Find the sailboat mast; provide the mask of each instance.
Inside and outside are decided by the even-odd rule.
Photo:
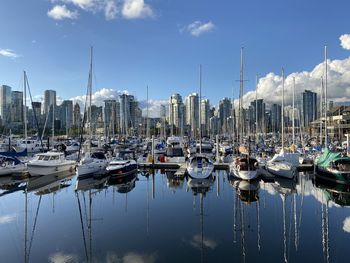
[[[322,131],[323,133],[322,128],[322,124],[323,108],[323,89],[324,91],[323,82],[323,77],[321,77],[320,98],[320,145],[322,145],[323,140]]]
[[[295,144],[295,77],[293,77],[293,84],[292,105],[292,142],[294,146]]]
[[[26,97],[26,89],[27,91],[26,85],[27,81],[26,72],[24,71],[24,100],[23,119],[24,117],[24,139],[27,139],[28,135],[27,137],[27,112],[26,108],[27,110]]]
[[[66,106],[66,113],[65,111],[66,119],[66,134],[68,140],[68,106]]]
[[[149,95],[148,90],[149,92],[149,88],[147,85],[147,106],[146,121],[146,137],[148,138],[150,137],[149,124]]]
[[[202,87],[202,66],[200,63],[199,68],[199,131],[200,147],[200,155],[202,152],[202,135],[201,118],[201,109]]]
[[[284,149],[284,68],[282,68],[282,100],[281,113],[281,117],[282,139],[282,152]]]
[[[92,105],[92,74],[93,56],[93,47],[91,47],[90,54],[90,63],[89,78],[88,82],[89,94],[89,100],[88,115],[89,131],[90,143],[91,145],[92,135],[92,111],[91,113],[92,109],[91,107]]]
[[[52,104],[52,110],[53,108],[52,115],[52,145],[53,143],[54,137],[54,133],[55,125],[54,127],[55,117],[55,101],[53,101]]]
[[[325,69],[324,84],[325,108],[324,112],[325,120],[325,147],[327,147],[328,143],[327,126],[327,112],[328,108],[327,101],[327,72],[328,70],[327,65],[328,67],[327,58],[327,47],[326,45],[324,49],[325,65]]]
[[[255,126],[256,140],[256,144],[258,140],[258,109],[257,107],[258,105],[257,99],[258,95],[257,97],[258,83],[258,75],[256,75],[256,85],[255,100]]]
[[[239,136],[240,140],[240,144],[242,144],[243,140],[243,130],[244,132],[243,123],[244,125],[243,118],[243,47],[241,47],[240,64],[240,90],[239,107],[239,116],[240,134]]]

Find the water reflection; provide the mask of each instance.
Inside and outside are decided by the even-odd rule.
[[[0,178],[0,241],[3,245],[0,252],[7,259],[19,254],[15,247],[20,247],[21,260],[9,260],[9,262],[55,262],[59,261],[84,262],[209,262],[217,261],[224,262],[234,261],[255,262],[264,259],[270,262],[296,262],[309,260],[315,262],[341,262],[347,255],[347,245],[350,240],[350,190],[347,186],[320,181],[311,174],[300,174],[297,181],[281,179],[266,182],[257,180],[250,182],[235,180],[222,172],[217,172],[207,179],[178,178],[173,171],[167,171],[163,174],[150,170],[117,179],[108,177],[78,179],[70,174],[64,174],[34,178]],[[16,246],[10,246],[9,240],[15,240]],[[114,197],[118,197],[124,202],[115,202]]]
[[[199,195],[200,205],[200,223],[199,221],[200,229],[200,233],[193,236],[190,244],[194,247],[200,249],[201,254],[200,258],[203,263],[204,259],[205,248],[215,249],[216,245],[215,241],[205,237],[204,234],[204,198],[213,185],[215,180],[215,176],[211,175],[207,178],[199,179],[187,177],[187,190],[191,189],[194,196]]]
[[[113,186],[117,188],[117,192],[120,193],[126,194],[127,193],[134,189],[136,184],[135,184],[137,180],[137,173],[133,173],[135,174],[130,174],[124,177],[120,178],[115,178],[111,177],[109,178],[107,183],[109,186]]]

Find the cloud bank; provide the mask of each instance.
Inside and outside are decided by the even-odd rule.
[[[50,0],[54,5],[51,10],[48,11],[47,15],[51,18],[55,20],[72,19],[77,19],[80,11],[87,12],[93,14],[103,13],[106,20],[112,20],[117,18],[119,13],[121,17],[127,19],[138,19],[150,17],[154,17],[154,12],[152,7],[143,0]],[[75,9],[72,11],[68,8]]]
[[[306,90],[310,90],[319,94],[321,86],[321,79],[324,75],[324,63],[322,62],[309,71],[296,72],[285,75],[284,98],[285,105],[292,104],[293,78],[295,78],[295,83],[296,105],[300,105],[302,99],[301,94]],[[328,99],[338,103],[348,102],[350,97],[350,57],[342,60],[328,60],[328,79],[327,83],[328,89]],[[282,75],[271,72],[259,79],[258,84],[258,99],[264,99],[264,103],[271,104],[276,103],[281,105],[282,97]],[[255,90],[246,93],[243,97],[244,106],[247,107],[251,101],[255,100]],[[238,100],[235,100],[235,106],[238,106]]]
[[[103,88],[99,90],[92,94],[92,104],[99,106],[104,106],[104,101],[107,100],[114,99],[118,101],[121,94],[129,94],[128,90],[120,90]],[[165,105],[167,110],[167,106],[168,100],[149,100],[148,109],[149,107],[149,117],[155,118],[160,116],[161,109],[161,105]],[[80,96],[73,97],[69,99],[73,101],[75,105],[76,101],[80,106],[81,110],[83,111],[86,99],[86,95],[82,95]],[[148,101],[144,100],[139,101],[139,106],[142,110],[143,116],[147,116],[147,102]],[[38,96],[38,99],[42,97]]]

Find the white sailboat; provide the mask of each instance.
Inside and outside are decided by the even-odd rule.
[[[245,147],[241,146],[239,151],[240,151],[241,156],[237,156],[237,157],[233,159],[229,166],[230,174],[240,179],[244,180],[248,180],[248,181],[256,179],[258,176],[257,169],[258,171],[258,161],[250,155],[250,150],[245,149]],[[243,93],[243,48],[241,48],[240,79],[240,103],[239,108],[240,106],[239,113],[240,111],[239,121],[241,128],[239,132],[240,142],[242,146],[243,141],[242,139],[243,135],[242,129],[243,125],[243,118],[241,114],[243,110],[243,97],[242,99]],[[248,149],[250,146],[250,140],[248,143]]]
[[[285,152],[284,147],[284,71],[282,68],[282,99],[281,116],[282,122],[281,120],[282,128],[282,147],[280,152],[274,155],[274,157],[266,163],[265,167],[267,171],[274,175],[278,176],[292,179],[296,176],[297,168],[299,165],[299,153],[289,153]]]
[[[199,71],[199,84],[200,88],[199,99],[199,120],[200,132],[199,153],[194,154],[193,156],[188,159],[187,164],[187,171],[189,175],[191,178],[200,179],[204,179],[209,177],[212,173],[214,169],[214,165],[211,159],[206,155],[202,153],[202,139],[201,118],[201,90],[202,82],[201,78],[202,72],[202,68],[200,64]]]
[[[83,177],[95,175],[102,175],[106,173],[106,168],[108,164],[108,161],[103,152],[94,152],[91,150],[92,134],[91,126],[92,124],[91,112],[92,98],[92,68],[93,50],[91,46],[90,68],[89,72],[88,85],[89,104],[88,111],[88,117],[89,137],[87,150],[84,154],[83,158],[80,161],[77,167],[77,173],[79,177]]]

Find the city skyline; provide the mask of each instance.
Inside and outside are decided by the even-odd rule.
[[[146,86],[149,85],[149,96],[155,102],[166,101],[169,96],[177,92],[185,95],[198,91],[198,65],[203,64],[203,95],[209,98],[214,105],[218,104],[220,99],[226,97],[238,97],[239,80],[239,53],[242,45],[245,49],[245,92],[249,92],[244,99],[248,105],[252,99],[256,73],[259,77],[260,98],[270,104],[277,103],[280,88],[282,66],[286,68],[286,101],[290,98],[288,94],[288,86],[292,77],[296,77],[297,93],[306,89],[318,91],[323,61],[323,49],[326,44],[329,50],[329,78],[330,98],[336,102],[349,101],[349,92],[350,81],[345,72],[350,71],[349,60],[350,37],[347,26],[349,20],[346,13],[350,4],[345,1],[338,1],[336,9],[330,2],[320,5],[318,1],[295,1],[291,3],[281,3],[277,1],[249,1],[249,3],[233,3],[224,0],[219,7],[216,2],[188,1],[167,2],[134,0],[113,1],[83,0],[25,1],[18,10],[16,1],[4,0],[0,13],[7,23],[0,24],[0,33],[6,36],[0,46],[0,83],[8,85],[20,90],[22,70],[26,68],[33,95],[42,94],[43,90],[50,89],[55,90],[65,99],[84,97],[86,87],[90,45],[94,45],[94,82],[93,89],[97,100],[100,95],[104,99],[115,96],[118,90],[126,90],[131,94],[137,94],[137,99],[142,102],[146,100]],[[285,9],[294,10],[298,5],[298,12],[282,15]],[[251,10],[251,16],[246,16],[236,10]],[[35,27],[28,27],[25,21],[31,21]],[[277,89],[276,96],[266,96]],[[316,4],[320,9],[318,13],[313,10]],[[332,18],[325,20],[325,14]],[[5,25],[11,23],[11,30]]]

